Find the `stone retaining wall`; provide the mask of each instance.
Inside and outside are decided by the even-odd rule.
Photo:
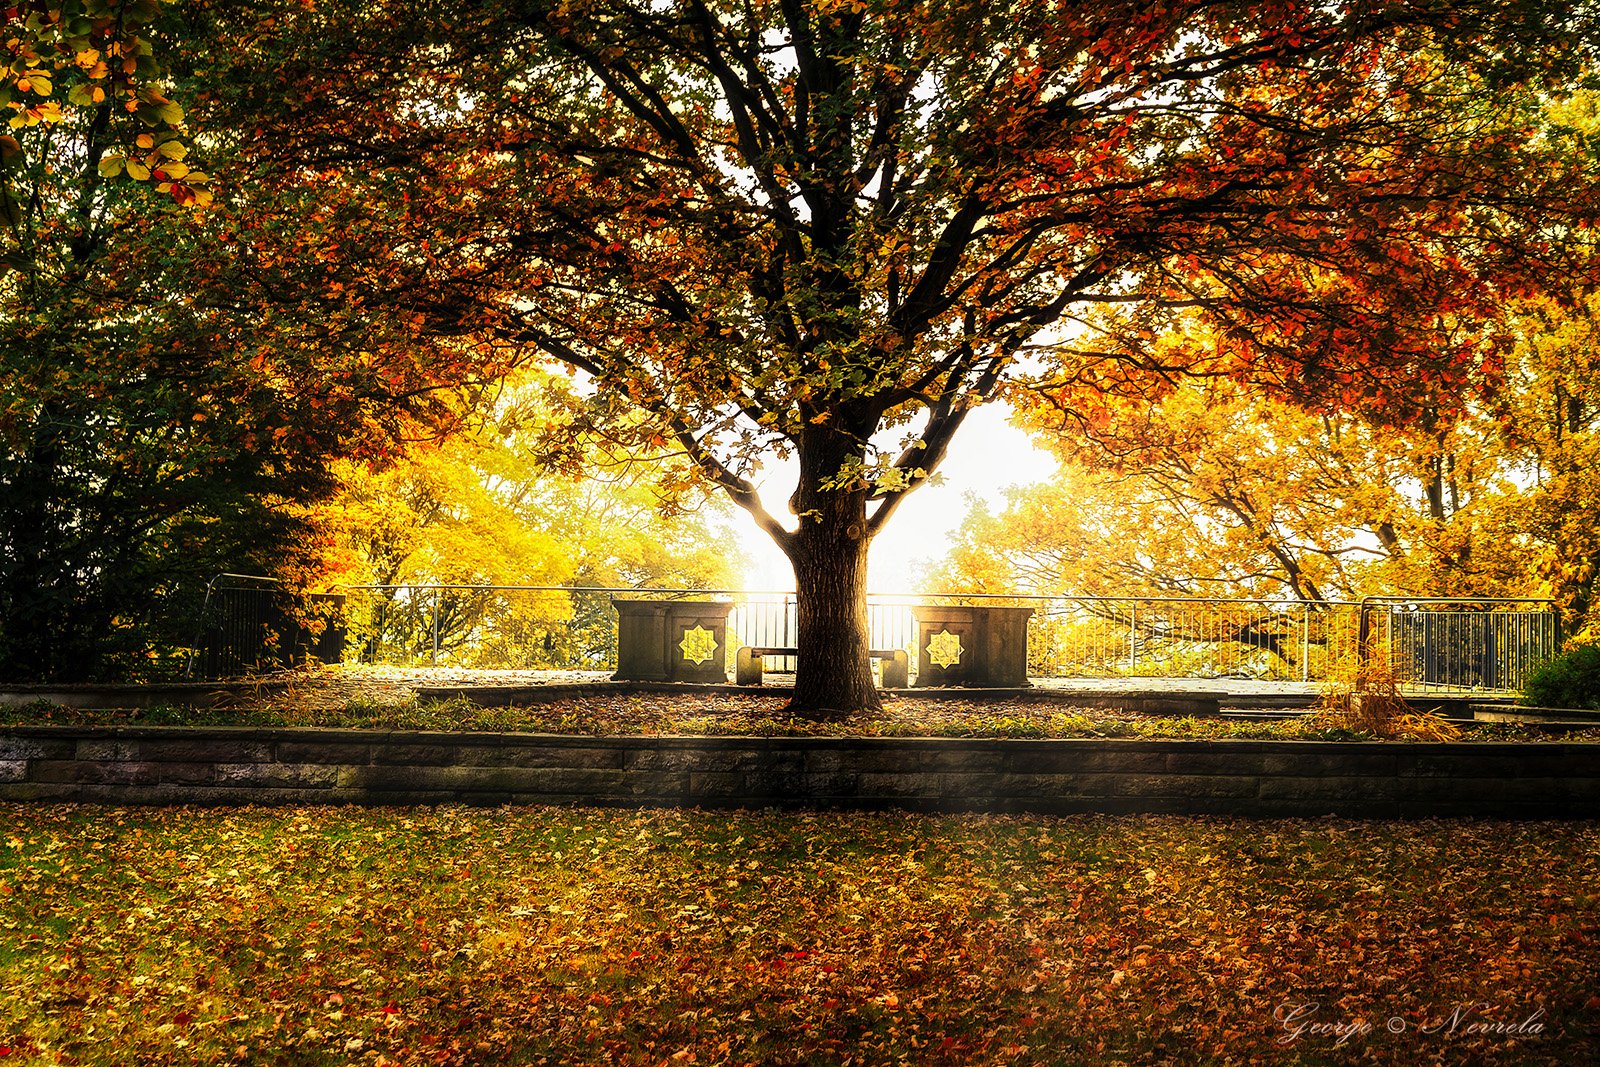
[[[0,727],[0,800],[75,801],[135,804],[565,804],[728,807],[805,806],[1001,812],[1147,812],[1287,816],[1600,818],[1600,744],[1435,744],[1224,741],[596,737],[265,728],[100,727]]]

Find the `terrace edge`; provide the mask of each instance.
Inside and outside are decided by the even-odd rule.
[[[786,808],[1042,813],[1153,813],[1271,817],[1600,819],[1600,746],[1583,743],[1442,743],[1194,740],[607,736],[268,727],[0,726],[0,801],[71,802],[132,805],[459,804],[479,806],[561,804],[641,807]]]

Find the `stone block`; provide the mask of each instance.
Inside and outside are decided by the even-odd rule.
[[[204,785],[214,783],[218,774],[216,764],[205,763],[165,763],[151,765],[156,768],[160,783],[173,784]],[[270,766],[270,764],[262,764],[256,766]]]
[[[858,775],[856,796],[897,799],[938,797],[943,794],[943,784],[938,776],[908,772],[903,773],[883,772],[866,772]]]
[[[595,768],[515,768],[491,773],[505,774],[502,788],[512,792],[553,795],[572,795],[588,797],[628,795],[625,773],[621,769]]]
[[[200,735],[186,738],[165,737],[159,738],[143,738],[137,742],[137,759],[149,761],[172,762],[194,762],[265,763],[273,761],[272,743],[264,740],[242,740],[225,737]]]
[[[1187,774],[1169,772],[1155,775],[1137,775],[1133,774],[1097,776],[1095,791],[1108,795],[1183,798],[1252,798],[1257,795],[1260,782],[1258,777],[1246,774]]]
[[[1260,758],[1260,770],[1263,775],[1295,777],[1335,775],[1343,776],[1392,778],[1398,772],[1398,756],[1380,746],[1372,746],[1372,751],[1359,753],[1324,754],[1313,750],[1298,750],[1291,752],[1268,752]]]
[[[52,738],[9,736],[0,735],[0,760],[57,759],[72,758],[78,743],[71,738]]]
[[[1009,772],[988,777],[988,785],[994,797],[1011,803],[1036,798],[1040,799],[1078,796],[1081,792],[1082,775],[1062,773]]]
[[[1229,776],[1252,775],[1259,774],[1264,757],[1258,752],[1209,751],[1203,748],[1187,748],[1168,752],[1165,757],[1164,771],[1175,776],[1190,775],[1218,775]]]
[[[707,749],[675,746],[668,748],[630,752],[625,755],[625,766],[630,771],[744,772],[780,770],[800,771],[807,766],[804,754],[797,750],[774,749],[761,742],[756,742],[745,747],[735,748],[723,746]]]
[[[110,761],[115,760],[135,760],[140,758],[140,751],[136,741],[94,738],[86,738],[78,741],[75,748],[75,758],[82,760]]]
[[[77,798],[79,786],[74,783],[44,783],[33,781],[17,781],[15,782],[0,782],[0,802],[70,801]]]
[[[1270,804],[1299,802],[1299,811],[1359,815],[1378,808],[1393,810],[1401,796],[1400,784],[1395,779],[1349,776],[1345,777],[1316,776],[1312,777],[1275,777],[1263,779],[1260,784],[1259,795],[1262,801]]]
[[[1005,762],[1009,770],[1019,773],[1067,774],[1086,773],[1157,773],[1166,769],[1169,754],[1166,748],[1142,742],[1092,742],[1020,741],[1013,743],[1006,753]]]
[[[422,805],[426,806],[447,805],[460,805],[477,808],[503,807],[510,802],[515,794],[497,791],[473,792],[458,794],[447,792],[425,792],[418,793],[370,793],[364,798],[365,802],[386,805]],[[544,803],[557,803],[546,797]]]
[[[79,785],[75,799],[83,802],[125,805],[165,805],[199,803],[194,797],[202,788],[153,784],[102,783],[84,782]],[[256,800],[250,802],[261,803]]]
[[[333,788],[337,783],[340,768],[329,764],[261,763],[219,764],[215,766],[215,780],[218,785],[254,785],[266,788],[293,788],[316,789]]]
[[[1216,718],[1220,716],[1221,706],[1220,697],[1197,694],[1147,694],[1118,702],[1125,708],[1148,715],[1159,716],[1186,716],[1200,718]]]
[[[331,793],[313,790],[244,784],[220,784],[216,785],[165,785],[157,788],[153,794],[129,798],[128,803],[179,804],[204,806],[241,805],[282,806],[327,803],[349,803],[359,798],[349,795],[336,798]]]
[[[619,769],[624,765],[625,750],[618,745],[605,743],[578,746],[517,739],[502,745],[481,745],[463,746],[462,757],[463,765],[486,767],[554,768]]]
[[[1505,804],[1548,804],[1552,806],[1585,801],[1600,802],[1600,779],[1589,777],[1514,778],[1499,776],[1478,778],[1462,776],[1448,779],[1432,777],[1402,778],[1398,780],[1399,795],[1405,798],[1447,801],[1472,811],[1492,811]]]
[[[691,803],[702,803],[723,798],[743,798],[747,795],[745,776],[742,772],[724,771],[694,771],[689,773],[688,791],[686,797]]]
[[[1453,745],[1448,747],[1430,745],[1412,749],[1404,753],[1397,767],[1397,773],[1404,777],[1433,777],[1446,778],[1463,777],[1488,779],[1519,777],[1530,771],[1521,752],[1515,751],[1508,752],[1498,746],[1494,749],[1480,749],[1476,746]]]
[[[1523,744],[1516,746],[1514,760],[1520,776],[1529,777],[1594,778],[1600,775],[1600,753],[1593,744],[1568,744],[1556,745]]]
[[[370,791],[458,792],[463,796],[487,792],[585,795],[622,792],[624,772],[613,769],[428,767],[373,766],[337,770],[337,787]]]
[[[612,600],[618,615],[618,668],[613,680],[696,682],[725,683],[726,679],[727,648],[726,625],[732,602],[664,600]]]
[[[690,795],[692,773],[688,771],[654,770],[630,770],[624,778],[627,796],[638,802],[672,804],[683,800]]]
[[[896,650],[894,655],[888,658],[878,660],[881,664],[881,684],[884,689],[903,689],[909,687],[909,658],[903,650]]]
[[[1016,777],[987,769],[973,771],[950,771],[934,776],[939,794],[952,802],[968,806],[975,801],[1001,795],[1004,781]]]
[[[912,608],[917,627],[918,667],[917,686],[962,685],[989,687],[1020,687],[1028,685],[1026,666],[1028,621],[1035,609],[1026,607],[922,605]]]
[[[277,761],[291,763],[340,765],[365,765],[371,762],[371,745],[364,742],[324,741],[286,741],[277,741],[274,747],[274,756]]]
[[[425,744],[389,742],[373,745],[371,749],[371,763],[379,765],[442,766],[472,765],[475,746],[451,743]]]
[[[65,782],[87,784],[154,785],[161,781],[162,764],[130,761],[104,761],[76,759],[72,760],[37,760],[31,762],[29,777],[38,782]]]

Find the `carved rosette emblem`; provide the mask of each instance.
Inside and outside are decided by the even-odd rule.
[[[959,635],[943,630],[932,636],[927,646],[930,661],[942,669],[947,669],[959,663],[964,650],[961,644]]]
[[[695,625],[694,629],[685,629],[683,639],[679,645],[683,652],[683,658],[698,665],[712,659],[718,647],[713,631]]]

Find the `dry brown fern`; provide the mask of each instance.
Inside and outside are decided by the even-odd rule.
[[[1376,640],[1369,643],[1366,655],[1335,669],[1324,685],[1321,704],[1308,718],[1315,725],[1352,731],[1386,739],[1421,741],[1454,741],[1462,735],[1457,727],[1436,713],[1417,711],[1409,705],[1400,689],[1400,678],[1394,668],[1386,645]]]

